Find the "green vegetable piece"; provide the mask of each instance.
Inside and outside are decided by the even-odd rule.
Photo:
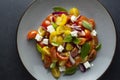
[[[83,59],[87,56],[90,50],[90,44],[88,43],[84,43],[86,44],[82,44],[84,45],[82,46],[80,55],[82,58]]]
[[[67,10],[65,8],[61,7],[55,7],[52,9],[56,12],[63,11],[63,12],[67,12]]]
[[[40,52],[42,55],[44,52],[42,48],[39,44],[36,45],[38,52]]]
[[[96,51],[100,50],[102,46],[103,45],[99,43],[96,47],[96,49],[95,47]]]
[[[67,68],[64,74],[66,75],[70,75],[75,73],[77,69],[77,67],[75,66],[73,67]]]
[[[59,44],[58,43],[53,41],[51,44],[54,46],[59,46]]]
[[[56,66],[56,62],[52,62],[54,63],[51,63],[50,68],[55,68]]]
[[[84,28],[88,29],[92,31],[92,25],[86,21],[84,19],[82,22],[83,27],[86,27]]]
[[[79,44],[80,42],[79,38],[75,37],[73,39],[73,43],[75,44]]]
[[[55,30],[57,28],[58,26],[56,23],[52,22],[51,23]]]
[[[70,33],[69,35],[65,36],[64,40],[62,41],[67,42],[72,42],[72,37]]]

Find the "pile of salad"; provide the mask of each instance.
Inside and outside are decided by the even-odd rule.
[[[73,74],[78,70],[80,69],[83,73],[84,72],[92,66],[90,62],[94,60],[96,58],[97,52],[101,47],[101,45],[98,40],[97,35],[97,33],[95,29],[95,20],[91,18],[89,18],[85,16],[80,14],[80,11],[76,8],[71,8],[69,11],[61,7],[54,7],[53,10],[53,12],[46,17],[41,24],[38,29],[39,30],[32,30],[28,32],[27,37],[28,40],[35,40],[38,52],[41,54],[41,58],[43,62],[43,64],[46,69],[50,69],[50,70],[52,74],[55,78],[59,78],[62,72],[63,73],[66,75],[70,75]]]

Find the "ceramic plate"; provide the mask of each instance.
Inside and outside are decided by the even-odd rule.
[[[36,0],[27,10],[23,16],[18,27],[17,40],[18,51],[21,59],[24,65],[29,72],[38,80],[55,80],[49,71],[44,68],[42,63],[40,55],[37,51],[36,49],[36,45],[34,41],[28,41],[26,38],[28,31],[35,29],[36,31],[39,25],[40,25],[42,21],[48,14],[52,12],[52,8],[55,6],[61,6],[67,9],[69,9],[73,7],[77,7],[80,11],[82,15],[85,15],[90,18],[94,18],[96,22],[96,29],[98,33],[98,37],[100,42],[102,43],[102,47],[100,51],[99,51],[96,59],[92,62],[95,65],[88,70],[84,73],[77,71],[74,75],[68,76],[62,76],[58,79],[61,80],[95,80],[99,78],[106,70],[110,64],[112,60],[115,51],[116,43],[116,34],[114,25],[112,20],[110,16],[104,7],[96,0]]]

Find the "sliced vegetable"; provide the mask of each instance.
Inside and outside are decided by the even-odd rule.
[[[30,39],[34,39],[38,32],[35,30],[31,30],[33,31],[29,31],[27,35],[27,39],[30,40]]]
[[[73,39],[73,43],[75,44],[79,44],[80,42],[79,38],[75,37]]]
[[[40,26],[38,29],[38,33],[42,36],[46,35],[45,34],[45,30]]]
[[[85,72],[86,70],[86,69],[83,64],[80,64],[79,67],[81,71],[81,72]]]
[[[82,44],[84,45],[82,46],[80,55],[82,58],[83,59],[87,56],[90,50],[90,45],[88,43],[84,43],[86,44]]]
[[[73,15],[78,16],[80,13],[78,9],[76,8],[71,8],[69,12],[72,16]]]
[[[46,55],[44,56],[44,60],[43,60],[45,68],[49,68],[52,62],[50,57]]]
[[[62,14],[59,18],[59,15],[56,19],[56,24],[60,26],[64,26],[67,22],[67,16],[64,14]]]
[[[59,12],[64,11],[62,12],[67,12],[67,10],[65,8],[61,7],[55,7],[52,9],[56,12]]]
[[[55,78],[59,78],[61,74],[60,73],[59,69],[56,67],[51,69],[52,74]]]
[[[77,67],[76,66],[72,66],[74,67],[66,68],[66,70],[64,74],[66,75],[70,75],[75,73],[77,69]]]
[[[69,43],[67,43],[66,46],[66,50],[69,51],[73,49],[73,46]]]
[[[61,55],[57,52],[56,54],[59,59],[62,60],[68,60],[68,56],[63,56]]]
[[[50,66],[50,68],[55,68],[56,66],[56,62],[52,62]]]
[[[67,42],[72,42],[72,37],[70,33],[69,35],[65,36],[64,40],[62,41]]]
[[[56,23],[52,22],[51,23],[55,30],[57,28],[58,26]]]
[[[51,53],[50,52],[50,48],[48,46],[44,46],[42,50],[43,50],[46,55],[50,55]]]
[[[92,31],[92,25],[88,22],[84,20],[82,22],[83,27],[85,27],[87,29]]]
[[[42,23],[42,25],[46,30],[48,25],[49,26],[51,24],[49,20],[44,20]]]
[[[73,65],[75,64],[75,60],[74,59],[71,55],[70,53],[69,55],[69,59]]]

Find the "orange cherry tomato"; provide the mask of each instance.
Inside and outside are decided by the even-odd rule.
[[[90,40],[92,38],[91,33],[89,30],[85,29],[85,38],[86,36],[87,40]]]
[[[55,61],[57,60],[57,52],[56,47],[52,47],[50,50],[52,60]]]
[[[50,21],[49,20],[45,20],[42,22],[42,26],[45,27],[46,30],[47,28],[50,24]]]
[[[46,19],[50,21],[52,21],[54,17],[53,16],[51,13],[50,15],[48,15]]]
[[[57,52],[56,54],[59,59],[62,60],[68,60],[68,56],[63,56],[61,55]]]
[[[65,66],[69,68],[73,66],[71,62],[68,60],[65,65]]]
[[[52,62],[50,57],[46,55],[45,54],[44,59],[43,63],[44,61],[44,66],[45,68],[49,68]]]
[[[30,39],[34,39],[38,32],[39,31],[33,30],[31,31],[29,31],[27,35],[27,39],[30,40]]]
[[[89,19],[89,21],[88,21],[92,26],[93,30],[95,27],[95,20],[93,19]]]
[[[83,16],[81,16],[76,20],[81,21],[83,20],[88,21],[89,19],[87,17],[82,15]]]

